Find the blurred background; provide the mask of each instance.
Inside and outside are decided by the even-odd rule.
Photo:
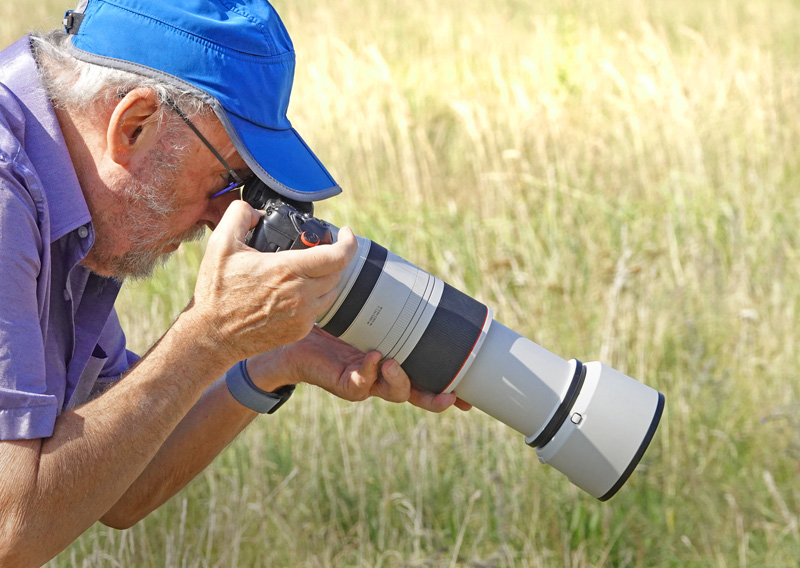
[[[600,359],[667,394],[663,423],[637,472],[613,500],[600,504],[539,461],[520,435],[478,411],[430,415],[409,406],[373,401],[352,405],[302,386],[284,411],[258,420],[185,490],[134,528],[120,533],[97,524],[49,566],[324,567],[768,567],[797,566],[800,555],[800,383],[797,378],[800,259],[800,5],[795,1],[691,0],[527,1],[275,0],[297,48],[298,65],[289,118],[341,184],[345,194],[317,205],[317,216],[351,227],[491,306],[498,320],[565,358]],[[119,306],[131,347],[143,353],[190,299],[203,244],[185,247],[149,282],[126,285]],[[7,1],[0,24],[0,46],[4,47],[31,29],[56,27],[69,3],[53,0]]]

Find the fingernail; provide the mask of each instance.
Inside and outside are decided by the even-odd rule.
[[[399,373],[399,367],[398,362],[392,361],[385,367],[385,372],[388,377],[396,377]]]

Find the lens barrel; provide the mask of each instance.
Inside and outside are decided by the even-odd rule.
[[[438,393],[450,392],[523,434],[528,444],[536,448],[539,459],[564,473],[575,484],[602,501],[614,495],[632,473],[647,448],[660,421],[664,403],[663,394],[599,362],[587,363],[561,358],[494,320],[488,307],[368,239],[358,236],[358,252],[343,274],[336,302],[318,321],[319,327],[364,351],[376,349],[386,357],[397,360],[418,388]]]
[[[376,243],[358,236],[359,246],[356,258],[343,278],[344,285],[339,294],[339,300],[318,323],[322,329],[363,350],[376,349],[386,356],[397,360],[419,388],[434,392],[444,392],[466,369],[490,322],[490,310],[484,305],[413,265]]]
[[[319,327],[364,351],[378,350],[387,358],[398,360],[417,388],[437,393],[454,391],[457,396],[524,435],[527,443],[535,448],[540,461],[566,474],[573,483],[602,501],[614,495],[631,475],[655,434],[664,406],[663,394],[599,362],[583,364],[575,359],[565,360],[494,320],[490,308],[364,237],[357,237],[358,251],[342,275],[333,306],[317,320]],[[268,211],[246,241],[264,252],[305,246],[300,237],[308,226],[326,242],[335,241],[339,229],[313,217],[313,205],[286,200],[257,179],[244,186],[244,198],[254,207]]]

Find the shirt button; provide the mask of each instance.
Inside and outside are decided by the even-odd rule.
[[[78,236],[81,238],[85,238],[88,236],[89,232],[88,228],[86,226],[82,226],[78,228]]]

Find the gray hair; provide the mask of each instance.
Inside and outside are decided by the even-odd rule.
[[[181,162],[187,154],[193,135],[184,127],[182,119],[169,112],[170,106],[165,101],[177,105],[186,116],[208,115],[214,113],[211,108],[187,91],[146,76],[82,61],[72,56],[69,50],[69,39],[66,33],[60,30],[32,34],[32,50],[41,70],[41,79],[53,106],[73,112],[86,113],[97,108],[113,105],[123,95],[137,88],[147,88],[154,92],[162,104],[153,118],[163,129],[156,146],[148,151],[148,162],[116,186],[126,200],[131,242],[136,245],[121,258],[107,253],[103,261],[119,276],[143,277],[149,275],[164,256],[152,247],[168,236],[167,226],[160,230],[154,229],[155,224],[168,218],[177,208],[175,197],[169,190],[179,174]],[[181,240],[195,239],[203,233],[202,227],[195,227],[180,236]]]
[[[189,92],[173,85],[134,73],[82,61],[72,56],[68,49],[69,37],[63,30],[57,29],[45,33],[37,32],[32,35],[32,47],[34,55],[42,71],[43,83],[54,106],[81,111],[86,111],[98,104],[108,104],[120,96],[137,88],[146,88],[152,90],[157,96],[160,102],[172,101],[189,117],[212,113],[212,109]],[[159,121],[163,120],[167,107],[162,104],[158,115]]]

